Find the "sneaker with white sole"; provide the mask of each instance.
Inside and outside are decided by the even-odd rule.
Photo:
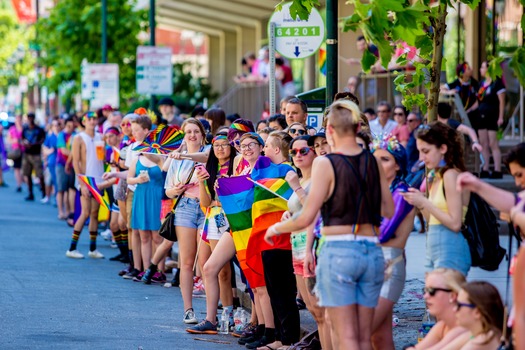
[[[95,259],[104,259],[104,255],[97,250],[93,250],[95,251],[90,251],[88,254],[89,257]]]
[[[191,308],[187,310],[186,310],[184,314],[183,321],[184,323],[189,324],[198,324],[198,321],[192,308]]]
[[[84,257],[83,253],[82,255],[78,250],[74,250],[72,251],[68,250],[67,252],[66,250],[66,257],[72,258],[75,259],[83,259]]]
[[[107,241],[112,240],[113,237],[112,232],[110,229],[106,229],[106,230],[100,233],[100,235],[103,239]]]

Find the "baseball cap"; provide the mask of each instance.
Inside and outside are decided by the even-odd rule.
[[[173,100],[172,99],[168,97],[163,97],[165,98],[160,99],[158,103],[159,106],[164,105],[173,106],[175,105]]]
[[[326,138],[326,136],[325,132],[319,132],[309,138],[307,142],[307,143],[309,147],[313,147],[314,145],[315,139],[318,137]]]

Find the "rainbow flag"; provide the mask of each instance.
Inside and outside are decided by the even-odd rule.
[[[326,76],[327,72],[326,59],[326,50],[322,49],[319,49],[319,53],[318,62],[319,70],[322,74]]]
[[[108,210],[110,210],[110,206],[109,204],[103,196],[101,191],[98,188],[95,181],[95,178],[84,175],[82,175],[78,174],[79,180],[83,182],[88,188],[90,192],[98,203],[100,204],[100,206]]]
[[[287,173],[294,170],[289,164],[273,164],[269,158],[265,157],[260,157],[255,165],[251,175],[252,180],[260,184],[265,184],[265,186],[255,186],[252,210],[252,228],[247,248],[247,265],[258,274],[263,275],[261,252],[265,250],[276,249],[283,249],[287,250],[291,249],[290,240],[289,235],[281,235],[273,239],[274,245],[268,245],[264,240],[264,236],[268,228],[272,225],[280,221],[283,213],[288,209],[287,202],[293,192],[288,184],[284,179]]]
[[[223,209],[228,219],[232,235],[241,269],[245,272],[249,271],[246,261],[246,251],[252,227],[252,209],[254,194],[254,189],[255,185],[248,178],[248,176],[236,176],[228,178],[219,178],[218,181],[217,193]]]

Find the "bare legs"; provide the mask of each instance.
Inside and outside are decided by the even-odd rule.
[[[306,286],[305,278],[299,275],[296,275],[297,286],[301,296],[302,296],[307,308],[310,312],[314,318],[318,326],[318,330],[321,343],[322,349],[327,350],[332,350],[332,344],[330,330],[328,323],[325,320],[325,308],[319,307],[316,298],[311,294],[310,294]]]
[[[393,341],[392,326],[392,312],[394,304],[393,302],[387,299],[380,297],[379,300],[378,305],[375,310],[372,329],[373,329],[372,338],[372,342],[374,350],[391,350],[395,349]]]
[[[204,265],[203,272],[206,289],[206,319],[214,324],[217,313],[217,306],[219,298],[219,290],[221,294],[221,300],[225,287],[224,289],[220,282],[220,275],[227,264],[229,270],[229,261],[235,254],[235,248],[232,237],[229,233],[224,233],[218,242],[217,240],[214,248],[212,245],[212,253],[208,260]],[[224,305],[233,305],[233,299],[230,304],[226,304],[228,300],[222,300]],[[231,290],[231,284],[227,289]],[[227,299],[227,295],[223,298]]]
[[[179,246],[180,266],[179,264],[180,274],[180,287],[184,305],[184,309],[185,311],[192,308],[193,277],[193,267],[197,249],[197,244],[196,240],[197,230],[192,228],[177,226],[176,229]]]
[[[492,130],[482,129],[484,130],[478,130],[478,134],[481,146],[483,147],[482,155],[483,155],[485,162],[483,169],[485,171],[489,171],[489,165],[490,155],[492,154],[493,159],[494,163],[494,170],[501,173],[501,152],[497,138],[497,132]]]
[[[374,309],[354,304],[353,305],[338,307],[326,307],[327,314],[331,321],[333,334],[335,341],[335,349],[338,350],[350,349],[371,350],[372,346],[370,341]]]

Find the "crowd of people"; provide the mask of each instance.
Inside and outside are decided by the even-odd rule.
[[[201,109],[185,120],[177,115],[172,99],[161,99],[158,118],[141,108],[123,116],[108,106],[97,113],[87,112],[79,118],[53,119],[47,132],[35,124],[35,115],[28,114],[25,126],[20,117],[9,131],[8,148],[21,151],[14,163],[18,192],[25,177],[28,188],[28,200],[34,200],[32,175],[39,179],[44,203],[56,197],[59,219],[65,220],[74,228],[66,257],[77,259],[85,258],[77,245],[88,220],[89,257],[97,260],[105,257],[96,249],[101,205],[80,176],[91,177],[109,198],[108,226],[119,254],[109,259],[127,264],[118,274],[126,279],[147,284],[162,283],[180,287],[184,308],[180,317],[192,334],[217,334],[218,328],[217,310],[219,302],[233,327],[234,308],[238,305],[235,271],[237,265],[252,300],[250,321],[233,333],[247,349],[285,349],[301,343],[298,299],[304,302],[317,324],[322,349],[394,349],[391,313],[404,288],[407,260],[405,249],[417,215],[427,223],[425,298],[428,310],[438,321],[423,340],[407,349],[497,349],[503,329],[503,304],[497,289],[485,281],[465,281],[471,266],[470,247],[461,232],[471,192],[476,192],[520,227],[525,227],[524,192],[517,195],[492,187],[466,171],[463,155],[463,133],[470,136],[474,150],[484,150],[475,131],[450,119],[450,106],[439,104],[440,120],[426,125],[420,115],[382,101],[374,110],[368,109],[361,113],[358,100],[350,93],[338,93],[333,104],[326,109],[323,129],[316,130],[306,125],[307,105],[293,95],[282,100],[280,113],[255,124],[236,115],[228,116],[219,108]],[[263,208],[250,224],[248,249],[238,242],[241,217],[231,213],[234,198],[221,194],[221,181],[231,181],[241,188],[247,178],[260,179],[264,168],[271,168],[275,177],[285,181],[293,193],[278,215]],[[166,156],[132,151],[159,124],[177,125],[185,134],[181,147]],[[525,188],[525,145],[520,144],[505,161],[518,186]],[[158,234],[162,222],[172,210],[178,245],[178,259],[172,255],[174,243]],[[206,295],[206,318],[198,320],[192,302],[196,294]],[[522,252],[516,265],[515,295],[523,295],[523,258]],[[523,301],[516,297],[515,328],[524,325]],[[172,282],[167,282],[166,271],[174,267]],[[522,335],[516,332],[517,344],[523,343]]]

